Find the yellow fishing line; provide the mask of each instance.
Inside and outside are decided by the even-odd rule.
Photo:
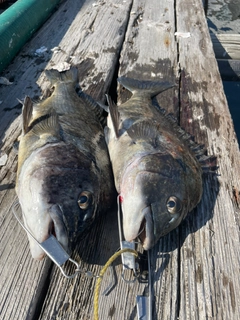
[[[137,251],[136,251],[132,249],[126,248],[127,249],[123,249],[117,252],[111,256],[104,266],[100,272],[99,277],[97,278],[94,295],[94,320],[99,320],[98,314],[99,304],[99,299],[100,287],[103,276],[105,273],[107,269],[113,262],[115,260],[123,253],[128,252],[132,253],[136,258],[138,255]]]

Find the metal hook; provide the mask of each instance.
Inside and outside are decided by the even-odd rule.
[[[110,275],[112,279],[110,283],[107,287],[103,292],[102,295],[107,296],[113,288],[115,284],[115,280],[114,271],[113,265],[111,265],[109,266],[110,270],[109,268],[110,272]]]
[[[134,283],[136,280],[138,276],[137,272],[138,266],[135,260],[135,257],[130,253],[126,253],[128,252],[121,254],[122,260],[123,270],[122,275],[121,275],[123,280],[127,283]],[[130,242],[123,240],[123,236],[121,218],[121,211],[120,196],[117,197],[118,211],[118,223],[119,233],[120,245],[121,249],[125,249],[126,248],[135,250],[135,242]],[[133,280],[127,280],[124,275],[126,269],[132,269],[135,277]]]
[[[137,299],[137,303],[138,319],[145,320],[152,320],[152,290],[151,273],[150,252],[149,249],[147,253],[148,265],[148,296],[141,296],[139,295],[135,298]],[[131,254],[125,253],[121,255],[122,257],[122,262],[123,266],[122,279],[127,283],[131,283],[135,282],[138,276],[137,271],[138,265],[135,261],[135,257]],[[120,243],[121,249],[128,248],[135,249],[135,242],[129,242],[123,240],[123,236],[121,220],[121,207],[119,195],[117,199],[118,209],[118,221],[119,233]],[[129,280],[125,279],[125,269],[129,269],[133,270],[135,278],[133,280]]]
[[[151,271],[150,252],[150,250],[149,249],[147,253],[148,259],[148,296],[143,296],[137,295],[136,299],[137,301],[137,307],[138,319],[145,320],[152,320],[152,288]]]
[[[60,269],[62,273],[65,277],[69,279],[73,278],[79,273],[83,273],[88,277],[94,277],[94,275],[89,271],[85,271],[81,270],[79,265],[75,260],[71,259],[69,255],[63,248],[56,238],[52,235],[50,235],[48,239],[47,239],[41,243],[35,238],[31,232],[22,222],[18,216],[16,207],[20,208],[19,207],[20,205],[18,201],[17,201],[13,203],[12,209],[13,213],[19,223],[26,232],[41,248],[49,257]],[[75,264],[76,268],[75,273],[71,275],[66,274],[62,266],[66,261],[70,261],[71,263]]]

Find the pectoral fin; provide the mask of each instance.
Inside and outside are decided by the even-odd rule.
[[[54,111],[53,111],[49,114],[47,114],[41,117],[34,121],[31,125],[31,129],[34,134],[40,137],[44,135],[51,136],[56,138],[60,140],[61,139],[60,134],[60,127],[57,113]]]
[[[128,135],[130,136],[133,141],[137,142],[137,140],[144,140],[149,143],[155,148],[157,147],[158,143],[159,130],[157,125],[154,122],[150,121],[143,121],[133,124],[127,131]]]

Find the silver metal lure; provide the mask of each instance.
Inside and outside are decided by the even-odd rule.
[[[126,253],[121,254],[123,268],[122,277],[123,280],[128,283],[132,283],[136,281],[137,277],[137,273],[138,265],[135,260],[135,256],[131,253],[126,252]],[[130,242],[123,240],[123,236],[121,218],[121,211],[120,196],[117,197],[118,211],[118,222],[119,232],[120,246],[121,250],[124,249],[131,249],[135,250],[135,242]],[[127,270],[128,269],[133,270],[134,276],[135,276],[133,280],[127,280],[125,277],[125,270]]]
[[[49,236],[49,238],[42,242],[38,242],[31,232],[22,222],[18,216],[17,211],[17,210],[20,206],[18,201],[17,201],[13,204],[12,209],[13,213],[19,223],[29,236],[36,241],[41,248],[56,265],[57,265],[64,276],[69,279],[73,278],[80,273],[83,273],[89,278],[95,277],[91,271],[82,270],[79,265],[75,260],[71,259],[69,255],[63,248],[56,238],[52,235]],[[76,266],[75,272],[73,274],[69,275],[65,272],[62,266],[68,261],[72,263]]]
[[[136,299],[137,307],[138,320],[152,320],[152,291],[151,272],[150,253],[149,249],[147,253],[148,261],[148,296],[137,295]],[[137,262],[135,260],[135,256],[130,253],[126,253],[121,254],[123,267],[122,278],[125,282],[130,283],[134,283],[139,275],[137,271],[139,267]],[[117,199],[118,209],[118,221],[119,233],[120,245],[121,249],[129,248],[135,250],[135,242],[130,242],[123,240],[123,235],[121,217],[121,212],[120,195]],[[133,280],[127,280],[124,273],[126,269],[133,270],[134,276],[135,276]]]
[[[137,304],[137,309],[138,319],[141,320],[152,320],[152,291],[151,272],[150,254],[150,250],[149,249],[147,253],[148,259],[148,296],[139,295],[138,294],[136,298]]]

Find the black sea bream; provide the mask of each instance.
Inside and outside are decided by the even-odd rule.
[[[106,211],[110,206],[114,192],[114,183],[107,148],[101,123],[102,115],[102,109],[82,92],[78,95],[75,90],[78,79],[78,72],[76,68],[71,68],[70,70],[60,73],[56,70],[47,70],[46,74],[54,89],[52,95],[40,103],[33,103],[29,97],[25,98],[23,105],[23,131],[20,141],[16,190],[22,210],[25,225],[39,242],[46,240],[50,234],[54,234],[58,240],[68,252],[73,249],[79,236],[89,227],[99,213]],[[44,253],[35,241],[29,236],[30,247],[33,258],[43,259]]]
[[[149,249],[156,243],[158,239],[177,227],[186,216],[200,201],[202,194],[202,168],[211,158],[204,156],[202,149],[190,139],[190,135],[185,133],[170,116],[167,116],[152,104],[152,97],[174,86],[166,82],[140,81],[123,77],[118,79],[119,83],[132,92],[132,97],[122,105],[117,106],[108,98],[110,113],[108,117],[108,127],[105,133],[114,175],[116,188],[120,196],[121,208],[123,219],[123,230],[126,241],[132,241],[139,236],[145,250]]]

